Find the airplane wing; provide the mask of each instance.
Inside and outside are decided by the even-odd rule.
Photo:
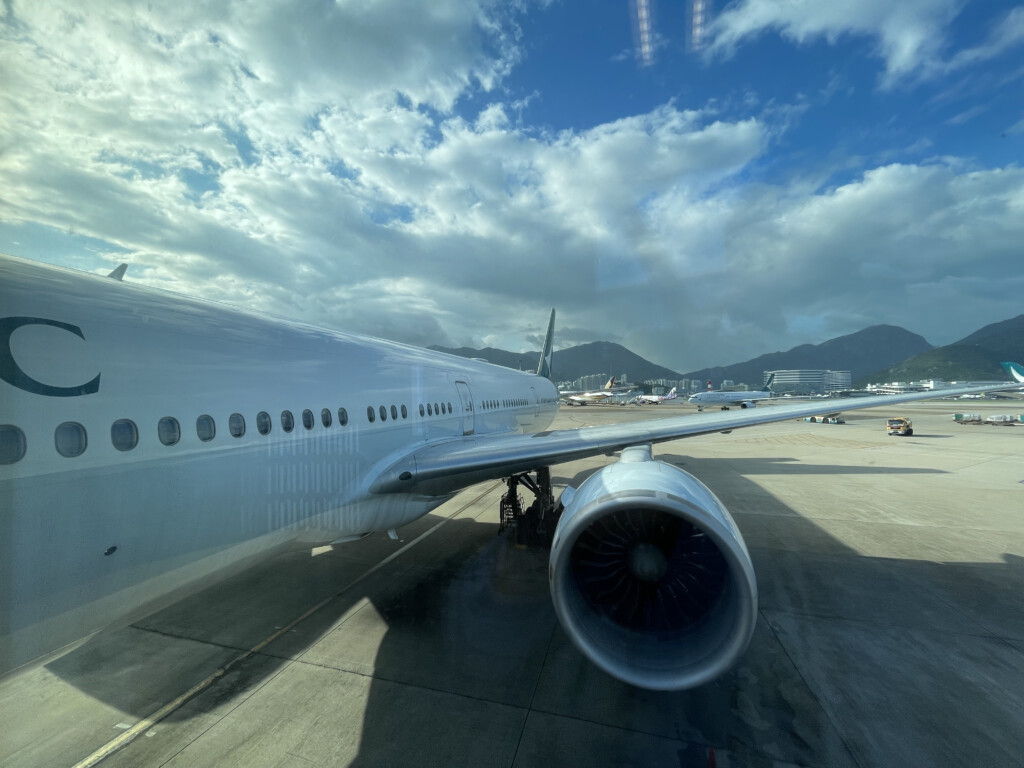
[[[373,493],[419,493],[434,495],[450,493],[480,481],[499,478],[569,461],[618,451],[629,446],[666,441],[821,414],[882,406],[894,406],[902,403],[1017,388],[1020,384],[1009,382],[1004,385],[950,389],[940,391],[834,399],[823,402],[789,404],[737,411],[716,411],[614,425],[559,430],[523,435],[474,435],[425,445],[407,454],[384,470],[370,487]]]

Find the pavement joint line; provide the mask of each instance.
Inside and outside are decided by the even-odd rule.
[[[216,670],[203,680],[95,751],[84,759],[75,764],[73,768],[92,768],[120,749],[128,745],[144,732],[158,723],[212,685],[236,665],[259,653],[264,648],[341,595],[425,539],[446,523],[490,493],[502,483],[494,482],[472,499],[439,521],[426,531],[370,568],[342,589],[321,601],[292,621],[246,651],[237,656]]]
[[[294,663],[326,670],[343,674],[348,674],[394,685],[432,692],[477,702],[487,703],[522,711],[528,713],[530,709],[529,705],[523,705],[510,703],[496,699],[440,688],[433,686],[396,679],[373,672],[366,672],[334,666],[323,662],[305,661],[298,658]]]
[[[1022,638],[1017,638],[1007,635],[995,633],[968,617],[979,628],[979,632],[966,632],[940,628],[903,626],[875,619],[863,619],[832,615],[809,613],[770,607],[762,607],[758,610],[768,622],[771,616],[787,616],[814,621],[839,623],[879,631],[890,631],[904,636],[908,633],[923,634],[940,637],[955,637],[1007,643],[1020,642]]]
[[[684,738],[678,735],[668,736],[660,733],[639,728],[625,726],[605,721],[550,710],[534,708],[531,705],[528,711],[548,716],[616,730],[627,733],[673,742],[725,750],[725,746],[717,746],[706,741]],[[763,757],[765,753],[753,751],[744,753],[731,747],[730,752],[740,757],[751,757],[758,758]],[[804,763],[786,762],[787,765],[793,765],[802,768],[815,768],[822,764],[816,763]],[[514,766],[514,757],[512,762]]]
[[[524,736],[530,713],[534,711],[534,703],[551,651],[551,649],[558,626],[552,628],[546,650],[545,649],[544,660],[538,672],[526,711],[517,741],[515,751],[512,757],[511,765],[514,765]]]
[[[835,734],[839,742],[847,752],[854,766],[861,766],[861,762],[857,758],[855,752],[844,736],[843,732],[825,705],[825,702],[815,689],[811,686],[810,682],[784,643],[779,633],[764,609],[759,609],[758,613],[780,649],[792,666],[800,680],[814,700]]]

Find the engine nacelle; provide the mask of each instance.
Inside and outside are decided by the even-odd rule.
[[[728,670],[744,652],[753,634],[757,615],[756,581],[747,549],[732,518],[711,491],[691,475],[671,465],[652,460],[650,445],[624,449],[620,462],[604,468],[586,480],[577,491],[566,489],[561,498],[565,508],[554,536],[549,563],[549,583],[556,613],[571,640],[594,664],[620,680],[646,689],[679,690],[704,684]]]

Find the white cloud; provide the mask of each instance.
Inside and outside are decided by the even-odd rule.
[[[791,0],[785,3],[774,0],[741,0],[726,8],[713,22],[710,28],[711,41],[707,49],[710,55],[729,55],[746,40],[769,31],[774,31],[800,45],[821,38],[834,45],[841,36],[852,35],[864,36],[873,40],[875,55],[885,61],[884,85],[890,86],[909,76],[923,74],[937,66],[947,38],[947,29],[965,3],[961,0],[845,0],[841,2],[821,2],[817,0]]]
[[[773,105],[754,116],[725,120],[712,106],[687,110],[670,103],[587,129],[548,133],[522,125],[519,103],[502,101],[497,85],[517,58],[515,25],[496,4],[452,3],[312,6],[254,3],[213,4],[193,10],[111,4],[100,14],[52,3],[18,6],[0,44],[5,87],[0,93],[0,225],[28,223],[110,244],[110,259],[131,261],[130,278],[313,322],[417,343],[496,344],[517,350],[540,331],[549,306],[557,306],[564,339],[620,338],[654,361],[685,371],[803,342],[812,326],[832,336],[884,320],[961,336],[946,299],[954,289],[971,315],[1000,320],[1019,311],[992,299],[983,284],[1015,273],[1024,216],[1024,171],[1014,168],[975,171],[952,160],[873,168],[835,189],[809,189],[806,182],[760,184],[747,177],[807,102]],[[843,33],[854,21],[818,3],[807,21],[784,28],[797,39]],[[764,24],[733,29],[735,42],[779,22],[781,12],[751,1]],[[911,18],[955,7],[921,1],[906,5]],[[470,95],[487,103],[473,112],[451,108]],[[889,27],[877,5],[874,12],[874,35]],[[60,254],[22,251],[27,257],[60,261]],[[910,46],[918,63],[933,49]]]
[[[1008,50],[1024,43],[1024,7],[1019,7],[1011,10],[994,24],[985,43],[959,52],[951,59],[947,67],[951,70],[992,59],[1002,54]]]

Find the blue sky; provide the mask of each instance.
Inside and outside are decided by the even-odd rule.
[[[901,325],[940,345],[1024,310],[1024,5],[979,0],[713,1],[701,46],[691,46],[692,2],[653,0],[650,57],[637,52],[636,2],[446,0],[315,3],[278,1],[163,4],[6,3],[0,23],[0,251],[100,273],[128,260],[128,279],[315,323],[413,343],[534,348],[551,305],[559,310],[558,339],[563,346],[600,339],[618,341],[657,363],[685,371],[823,340],[878,323]]]

